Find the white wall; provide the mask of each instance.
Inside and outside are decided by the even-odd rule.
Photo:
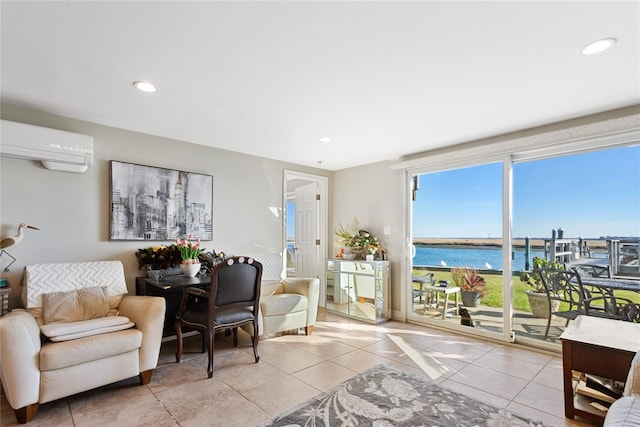
[[[23,222],[39,227],[40,231],[26,230],[24,241],[8,250],[17,260],[8,273],[2,272],[2,277],[8,277],[12,288],[11,303],[13,308],[19,304],[20,283],[24,265],[45,262],[69,262],[99,260],[120,260],[124,263],[128,286],[131,294],[135,288],[135,277],[139,275],[135,253],[137,249],[152,246],[157,242],[109,241],[110,202],[109,187],[110,160],[115,160],[212,175],[214,179],[214,241],[202,242],[205,248],[229,253],[256,252],[280,252],[283,247],[281,217],[276,217],[268,207],[282,208],[283,169],[288,169],[331,177],[331,172],[286,163],[152,136],[3,105],[2,112],[3,119],[86,134],[94,137],[94,163],[85,174],[60,172],[44,169],[39,162],[0,157],[0,236],[15,235],[19,223]]]
[[[355,226],[354,217],[359,221],[359,228],[367,230],[379,239],[391,266],[391,307],[394,318],[401,319],[400,311],[401,307],[401,262],[404,255],[404,237],[403,224],[405,199],[402,192],[404,172],[391,170],[389,162],[380,162],[372,164],[343,170],[335,172],[330,190],[332,203],[329,228],[332,232],[341,225],[346,226]],[[391,226],[391,235],[384,235],[384,226]],[[329,237],[333,244],[338,237],[332,233]],[[332,244],[334,255],[336,250]]]

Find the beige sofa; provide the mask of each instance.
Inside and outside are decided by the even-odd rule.
[[[122,263],[118,261],[101,262],[42,264],[26,266],[23,282],[23,302],[25,309],[14,310],[0,319],[0,378],[8,401],[19,423],[28,422],[34,417],[39,404],[51,401],[138,375],[142,384],[148,383],[157,364],[161,342],[165,310],[163,298],[144,296],[123,296],[127,291]],[[93,292],[100,292],[98,296],[92,294],[88,304],[67,304],[75,298],[81,302],[81,296]],[[88,311],[91,318],[80,320],[73,317],[81,313],[83,317]],[[103,310],[103,316],[97,316],[91,310]],[[65,316],[71,317],[73,321],[64,321]]]
[[[263,264],[263,273],[258,324],[259,336],[270,335],[281,332],[304,328],[306,335],[310,335],[316,322],[319,299],[319,290],[320,282],[318,278],[282,278],[284,274],[283,258],[278,254],[256,253],[246,255],[252,257]],[[243,328],[251,334],[252,325],[247,325]]]
[[[640,426],[640,352],[638,352],[632,361],[629,373],[624,387],[623,397],[615,401],[608,410],[604,423],[604,427],[619,427]]]

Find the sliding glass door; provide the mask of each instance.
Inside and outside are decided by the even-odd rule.
[[[408,319],[482,335],[492,335],[505,340],[516,340],[546,348],[558,348],[560,335],[567,325],[567,321],[548,315],[548,305],[540,310],[534,296],[536,275],[532,273],[535,258],[566,268],[576,269],[590,275],[596,274],[640,278],[638,262],[640,227],[640,146],[636,144],[578,151],[573,153],[537,151],[503,156],[500,161],[478,165],[463,164],[459,167],[440,170],[435,166],[407,171],[409,206],[410,251],[407,279],[412,281],[406,290]],[[462,294],[476,282],[481,282],[479,302],[463,301]],[[622,296],[640,302],[640,292]]]
[[[625,275],[628,266],[636,264],[636,270],[628,269],[629,278],[637,274],[637,251],[640,226],[640,147],[636,146],[590,152],[515,163],[513,167],[513,245],[522,255],[528,247],[528,258],[516,257],[513,263],[515,273],[513,286],[514,330],[523,332],[526,337],[559,344],[559,337],[567,325],[566,319],[554,316],[549,319],[549,307],[546,295],[541,293],[540,284],[535,275],[520,273],[532,269],[535,256],[563,268],[576,268],[584,275]],[[635,256],[627,260],[611,258],[611,250],[620,246],[620,241],[636,248]],[[630,293],[622,296],[640,301],[640,294]],[[620,260],[628,263],[620,267]]]
[[[503,332],[502,238],[502,163],[482,165],[429,173],[417,173],[412,176],[412,200],[411,205],[413,254],[411,261],[412,294],[410,300],[412,320],[460,325],[497,333]]]

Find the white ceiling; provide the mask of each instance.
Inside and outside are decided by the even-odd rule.
[[[1,96],[4,103],[145,133],[331,170],[365,164],[544,124],[640,103],[640,5],[639,1],[438,2],[88,2],[1,2]],[[576,53],[586,43],[605,37],[616,37],[619,43],[603,54],[587,56]],[[133,89],[133,80],[150,80],[160,87],[153,96]],[[331,136],[331,143],[319,143],[321,136]]]

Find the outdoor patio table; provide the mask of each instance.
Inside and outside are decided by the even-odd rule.
[[[611,278],[599,278],[587,277],[581,276],[580,278],[583,285],[587,286],[591,286],[599,288],[609,289],[613,291],[618,290],[631,291],[640,293],[640,281],[636,280],[623,279]]]

